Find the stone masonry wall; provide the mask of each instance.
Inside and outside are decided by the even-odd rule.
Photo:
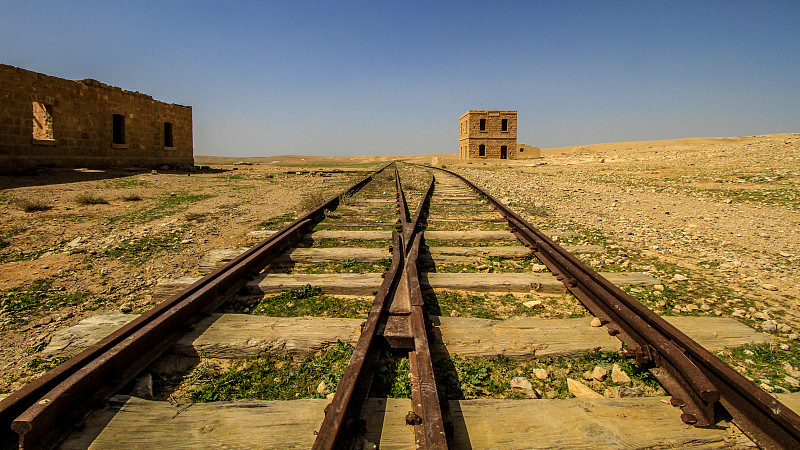
[[[536,159],[541,158],[541,148],[524,144],[517,144],[517,159]]]
[[[192,107],[159,102],[144,94],[128,91],[92,80],[72,81],[0,64],[0,172],[20,171],[37,166],[83,167],[100,168],[138,166],[153,167],[168,164],[172,166],[193,166]],[[114,143],[114,114],[123,116],[123,143]],[[172,147],[165,146],[165,121],[172,124]],[[118,132],[117,140],[122,139]]]
[[[506,159],[517,159],[517,111],[479,111],[471,110],[460,117],[459,126],[459,155],[461,159],[484,158],[501,159],[501,146],[506,146],[507,152]],[[507,131],[502,131],[502,119],[507,119]],[[480,156],[480,145],[485,145],[485,156]],[[485,119],[485,130],[480,129],[481,119]]]

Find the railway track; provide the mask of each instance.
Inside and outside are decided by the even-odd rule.
[[[18,448],[160,446],[199,445],[317,448],[469,448],[492,447],[515,448],[606,445],[628,447],[722,444],[720,428],[730,422],[761,448],[795,448],[800,446],[800,416],[719,360],[700,343],[626,294],[617,284],[655,282],[632,274],[599,274],[491,196],[454,172],[426,167],[392,163],[248,249],[229,250],[208,265],[211,272],[204,277],[175,283],[181,290],[144,315],[122,319],[120,327],[31,384],[0,401],[3,446]],[[462,401],[464,392],[453,394],[454,362],[465,356],[498,356],[514,361],[595,351],[598,347],[616,349],[653,375],[669,395],[669,407],[636,397],[604,404],[592,398],[570,403],[585,413],[631,415],[642,409],[645,419],[657,409],[661,426],[678,430],[676,439],[641,432],[647,425],[586,427],[577,423],[575,439],[562,430],[545,432],[546,421],[523,417],[533,411],[556,411],[558,399]],[[310,394],[321,399],[268,401],[181,403],[138,399],[128,396],[135,381],[166,361],[229,360],[290,354],[295,360],[342,344],[353,345],[340,375],[320,383]],[[585,307],[621,346],[614,347],[583,319],[564,319],[544,334],[566,333],[561,354],[553,342],[543,345],[535,339],[550,323],[514,318],[520,310],[543,307],[540,297],[567,289],[578,301],[566,315]],[[406,392],[397,399],[374,398],[386,381],[378,369],[407,367]],[[530,386],[504,396],[547,397],[547,387],[536,389]],[[310,298],[320,304],[320,291],[336,298],[336,308],[299,304]],[[326,317],[290,318],[323,309]],[[196,410],[202,425],[182,423]],[[227,310],[250,313],[258,309],[262,315],[218,314]],[[224,339],[211,337],[213,331],[228,326]],[[475,296],[475,292],[508,294],[503,296]],[[574,252],[598,250],[573,247]],[[518,429],[502,430],[512,422]],[[499,320],[479,319],[488,314]]]

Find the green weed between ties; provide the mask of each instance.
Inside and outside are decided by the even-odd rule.
[[[373,397],[384,398],[410,398],[411,394],[410,369],[409,360],[407,357],[398,357],[392,356],[387,353],[379,359],[375,372],[376,376],[373,382],[370,395]]]
[[[325,263],[299,264],[293,268],[293,273],[317,274],[328,273],[378,273],[386,271],[391,266],[391,259],[387,258],[383,258],[375,262],[360,262],[353,259],[332,263]]]
[[[372,300],[352,299],[347,299],[324,295],[320,288],[307,285],[302,288],[283,291],[278,295],[264,298],[257,303],[252,310],[252,314],[276,317],[290,317],[313,316],[355,318],[364,318],[372,304]]]
[[[509,241],[489,242],[483,241],[471,242],[447,241],[425,238],[425,245],[429,247],[479,247],[502,246],[523,246],[522,242],[518,240]]]
[[[318,248],[329,248],[348,247],[371,248],[388,248],[393,243],[389,240],[349,240],[343,241],[325,238],[314,243],[313,247]]]
[[[321,382],[325,383],[328,392],[335,392],[353,351],[353,346],[339,341],[334,347],[320,354],[308,357],[299,362],[294,362],[290,356],[275,357],[240,363],[225,371],[212,364],[202,365],[187,376],[184,381],[193,387],[187,391],[187,396],[194,402],[227,401],[239,399],[286,400],[301,398],[321,398],[325,395],[317,392],[317,388]]]
[[[434,294],[427,293],[423,294],[425,301],[424,307],[429,314],[437,316],[449,316],[455,311],[458,316],[476,318],[499,320],[514,316],[530,317],[541,316],[551,318],[574,318],[587,316],[585,308],[571,296],[545,296],[537,297],[527,296],[523,300],[511,294],[501,295],[464,295],[447,291],[441,291]],[[535,299],[542,300],[544,306],[540,308],[532,308],[526,307],[521,303]]]
[[[581,380],[602,395],[606,388],[613,389],[614,385],[610,375],[603,381],[587,381],[582,379],[583,373],[593,370],[597,366],[603,366],[610,372],[614,364],[618,364],[632,378],[632,386],[644,388],[645,395],[665,395],[664,391],[653,376],[630,360],[615,352],[596,352],[576,358],[545,358],[526,361],[513,360],[503,356],[487,358],[462,358],[455,356],[448,360],[439,360],[435,362],[438,384],[446,398],[455,400],[481,398],[522,398],[511,392],[510,383],[514,377],[526,377],[543,397],[564,399],[573,397],[567,386],[567,377]],[[534,369],[547,369],[548,377],[542,381],[533,374]]]

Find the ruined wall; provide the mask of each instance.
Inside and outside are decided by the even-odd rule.
[[[517,159],[536,159],[541,158],[541,148],[524,144],[517,144]]]
[[[18,171],[37,166],[85,167],[100,168],[138,166],[152,167],[167,164],[174,166],[193,166],[192,107],[165,103],[153,100],[151,96],[106,85],[94,80],[72,81],[0,64],[0,172]]]
[[[461,116],[459,122],[459,157],[463,159],[482,158],[509,159],[517,159],[517,111],[481,111],[471,110]],[[501,152],[505,146],[505,155]],[[483,119],[483,129],[480,128]],[[505,119],[505,129],[502,128]],[[481,155],[481,145],[484,150]]]

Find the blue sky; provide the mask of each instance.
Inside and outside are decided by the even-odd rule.
[[[195,154],[208,155],[264,156],[286,154],[337,155],[457,153],[458,117],[469,109],[518,109],[518,141],[545,148],[606,142],[710,136],[732,136],[800,131],[800,1],[637,1],[621,2],[573,1],[395,2],[299,1],[219,2],[199,1],[112,1],[0,1],[0,62],[68,79],[92,78],[123,88],[147,93],[159,100],[193,106]]]

